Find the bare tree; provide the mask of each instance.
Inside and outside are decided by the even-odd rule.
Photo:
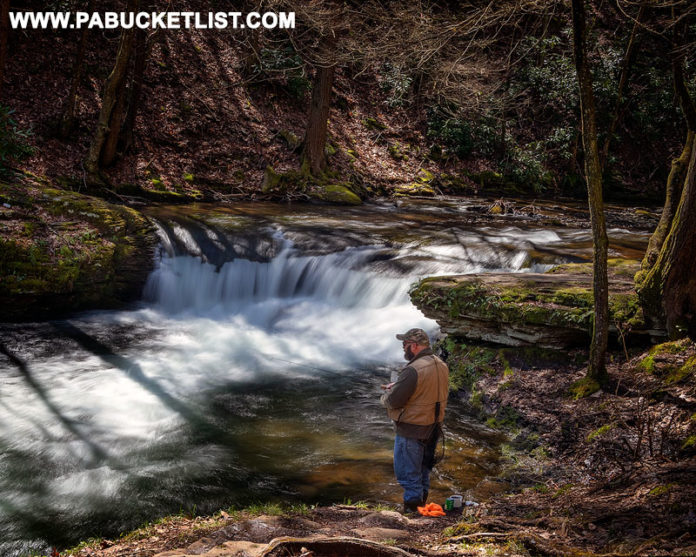
[[[65,100],[59,126],[59,133],[62,138],[66,138],[71,134],[75,119],[75,109],[78,90],[84,69],[84,61],[89,29],[86,25],[82,30],[73,68],[71,84],[68,94]],[[91,13],[95,10],[96,0],[89,0],[87,8],[87,12]]]
[[[608,308],[608,285],[607,264],[608,242],[603,206],[602,187],[602,173],[599,155],[595,103],[593,89],[593,81],[587,55],[586,37],[587,32],[584,0],[572,0],[572,10],[575,66],[577,74],[580,95],[582,135],[585,158],[585,174],[587,185],[593,243],[593,284],[594,318],[587,377],[601,383],[607,379],[605,360],[608,341],[609,313]]]
[[[122,30],[116,61],[113,69],[106,81],[102,98],[102,105],[98,120],[96,132],[85,161],[85,169],[92,183],[102,183],[100,171],[104,164],[111,161],[113,145],[109,142],[109,151],[105,149],[108,141],[114,141],[110,138],[117,137],[120,130],[123,107],[123,99],[128,67],[133,47],[135,30],[131,28]],[[138,8],[139,0],[128,0],[126,11],[136,12]]]

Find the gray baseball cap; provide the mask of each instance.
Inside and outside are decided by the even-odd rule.
[[[412,341],[422,346],[430,346],[430,340],[426,332],[419,328],[413,328],[402,334],[396,334],[396,339],[403,341]]]

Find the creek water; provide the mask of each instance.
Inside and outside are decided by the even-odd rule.
[[[419,202],[355,208],[242,204],[225,208],[204,206],[150,209],[162,242],[141,302],[128,310],[81,313],[60,321],[0,325],[5,353],[0,353],[0,555],[23,555],[97,536],[109,537],[163,515],[180,512],[211,512],[228,506],[268,501],[300,502],[399,501],[401,493],[391,469],[392,427],[379,403],[380,385],[389,381],[403,363],[401,348],[393,334],[421,326],[437,337],[438,327],[410,304],[408,289],[418,279],[429,275],[497,271],[541,271],[556,263],[589,259],[591,247],[589,230],[579,227],[547,227],[541,217],[493,218],[472,213],[473,202],[431,203]],[[446,458],[432,477],[435,500],[456,491],[477,499],[495,488],[497,471],[501,437],[466,415],[460,400],[453,395],[448,412]],[[612,255],[633,257],[644,248],[648,232],[611,229]]]

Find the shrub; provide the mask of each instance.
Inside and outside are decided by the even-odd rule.
[[[410,91],[413,80],[411,76],[405,73],[401,67],[393,65],[387,62],[383,65],[379,84],[381,89],[389,94],[385,103],[392,108],[402,106],[411,101],[406,97]]]
[[[289,46],[283,49],[261,49],[258,62],[255,66],[255,71],[272,79],[279,79],[283,82],[289,94],[295,98],[302,99],[307,91],[311,90],[311,81],[307,78],[302,59],[292,47]]]

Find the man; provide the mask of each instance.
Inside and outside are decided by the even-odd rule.
[[[397,334],[396,338],[402,341],[407,366],[400,371],[396,382],[383,386],[386,391],[380,398],[395,426],[394,467],[397,480],[404,489],[404,513],[414,512],[426,503],[430,484],[430,474],[435,462],[435,451],[447,403],[449,370],[446,364],[433,354],[427,334],[421,329],[414,328],[403,334]]]

